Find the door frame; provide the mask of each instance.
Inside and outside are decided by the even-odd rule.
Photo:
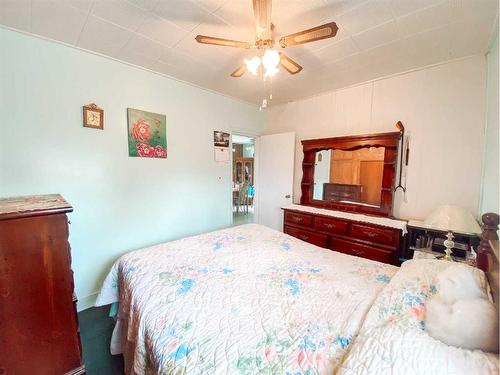
[[[235,130],[230,130],[230,166],[229,164],[230,172],[230,179],[229,183],[230,187],[230,200],[231,204],[230,221],[232,227],[234,225],[233,218],[233,197],[232,186],[233,168],[232,135],[238,135],[253,138],[254,140],[254,168],[253,166],[254,174],[254,192],[258,192],[259,186],[259,174],[258,162],[260,135],[257,133],[246,131]],[[256,223],[258,217],[259,197],[258,199],[259,194],[258,193],[254,195],[253,203],[254,209],[254,219],[253,223]]]

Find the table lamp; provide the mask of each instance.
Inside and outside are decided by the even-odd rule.
[[[424,221],[424,226],[434,229],[447,231],[447,240],[444,241],[445,253],[444,260],[453,261],[452,254],[452,250],[455,244],[453,241],[454,236],[452,232],[457,232],[467,234],[481,234],[481,229],[478,223],[471,213],[462,207],[453,205],[442,205],[433,211]]]

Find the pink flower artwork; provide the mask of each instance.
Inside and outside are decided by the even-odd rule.
[[[136,144],[137,151],[137,155],[141,157],[148,157],[150,158],[155,157],[155,149],[151,146],[147,145],[149,144],[139,142],[139,143]]]
[[[149,124],[143,119],[140,119],[134,123],[132,129],[132,137],[137,141],[145,141],[151,137],[151,128]]]
[[[158,145],[154,148],[155,154],[155,156],[158,158],[167,158],[167,152],[162,146]]]
[[[145,158],[167,158],[166,115],[129,108],[127,109],[128,119],[128,136],[129,156]]]

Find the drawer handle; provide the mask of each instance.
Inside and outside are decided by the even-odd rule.
[[[336,225],[327,223],[323,225],[325,225],[325,227],[328,227],[326,228],[331,229],[335,227],[335,226]]]
[[[365,232],[365,233],[368,237],[372,238],[377,236],[377,234],[372,232]]]
[[[297,222],[301,222],[303,219],[304,218],[300,217],[293,216],[292,219]]]
[[[365,254],[365,252],[360,250],[354,249],[352,249],[352,251],[355,255],[360,256],[364,256]]]
[[[299,236],[300,238],[301,239],[305,241],[309,239],[309,236],[305,235],[301,235]]]

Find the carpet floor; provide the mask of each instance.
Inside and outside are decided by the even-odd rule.
[[[110,342],[114,324],[114,320],[108,316],[109,310],[109,305],[104,307],[92,308],[82,311],[78,314],[79,318],[81,339],[83,350],[83,357],[87,372],[87,375],[123,375],[123,359],[122,355],[111,356],[110,351]]]

